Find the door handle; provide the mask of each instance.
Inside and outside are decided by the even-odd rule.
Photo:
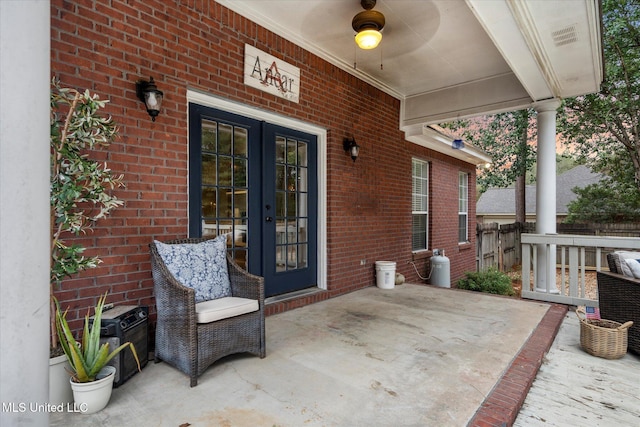
[[[270,216],[266,216],[268,217],[265,217],[265,221],[268,222],[272,222],[273,220],[274,219]]]

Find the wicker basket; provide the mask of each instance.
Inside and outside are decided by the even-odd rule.
[[[627,353],[628,335],[628,328],[634,324],[630,321],[623,324],[614,321],[601,319],[586,319],[584,309],[578,308],[576,313],[580,321],[580,343],[582,348],[589,354],[607,359],[617,359],[622,357]]]

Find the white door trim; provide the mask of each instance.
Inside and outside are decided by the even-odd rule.
[[[317,231],[318,253],[317,283],[319,288],[327,291],[327,238],[326,233],[327,211],[327,130],[321,127],[277,114],[194,90],[187,89],[187,103],[193,103],[217,109],[261,121],[311,134],[317,136],[318,204],[318,227]]]

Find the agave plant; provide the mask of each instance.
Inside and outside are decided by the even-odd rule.
[[[67,322],[66,317],[68,309],[62,312],[58,301],[54,298],[56,309],[56,327],[61,345],[72,369],[73,381],[82,383],[95,381],[97,375],[104,366],[121,351],[127,347],[131,350],[140,370],[140,364],[134,344],[128,341],[110,352],[108,341],[100,345],[100,332],[101,318],[107,294],[106,293],[100,297],[96,307],[92,325],[89,318],[89,310],[86,315],[81,343],[75,339]]]

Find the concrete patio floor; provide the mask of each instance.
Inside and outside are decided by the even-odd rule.
[[[261,359],[248,355],[235,355],[217,362],[201,376],[197,387],[190,389],[188,377],[167,364],[150,362],[142,371],[114,391],[107,409],[93,415],[70,413],[50,414],[51,425],[58,426],[240,426],[449,426],[482,425],[477,412],[497,410],[490,397],[508,401],[499,393],[505,377],[518,378],[519,374],[509,373],[535,356],[521,350],[534,341],[552,341],[557,328],[540,328],[556,305],[455,290],[405,284],[388,291],[372,287],[266,318],[267,358]],[[530,384],[537,370],[534,360],[527,380]],[[557,323],[563,320],[565,312],[556,310]],[[506,390],[518,389],[507,384]]]

